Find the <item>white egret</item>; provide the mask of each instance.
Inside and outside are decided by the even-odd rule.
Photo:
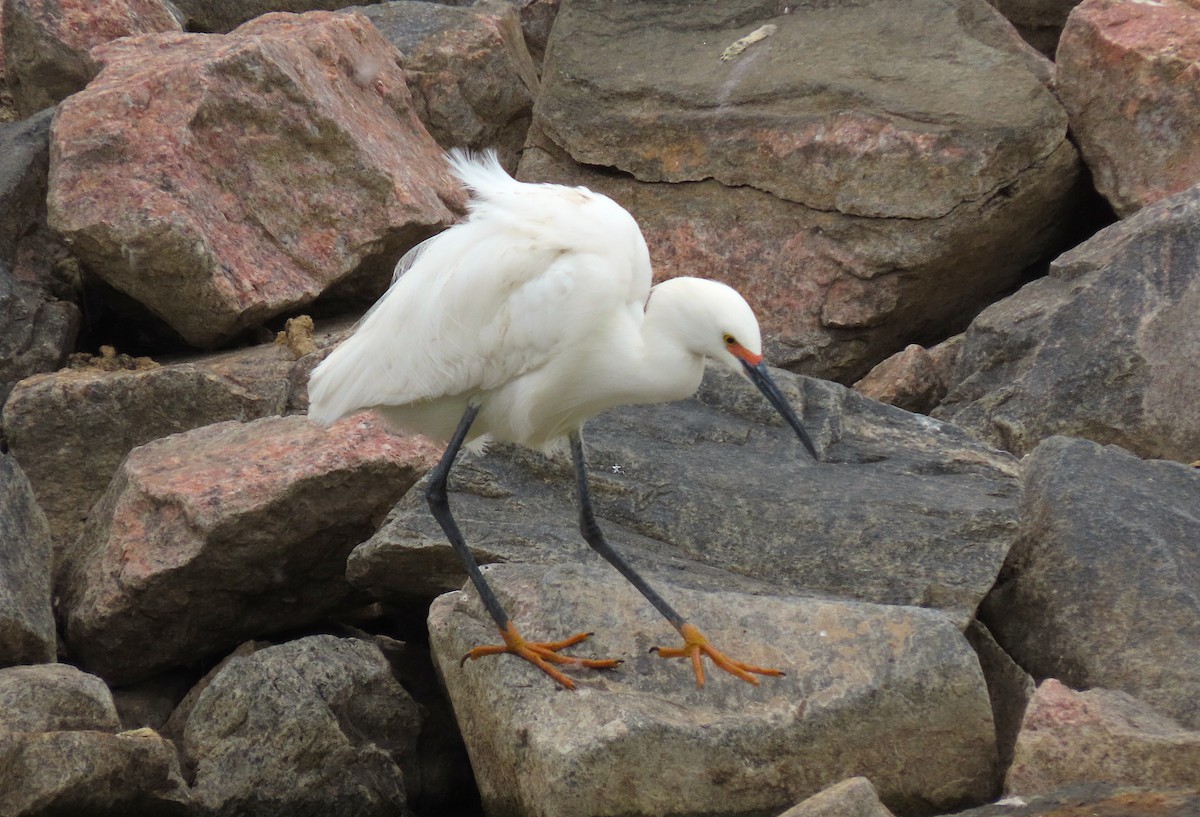
[[[372,409],[394,426],[449,442],[426,487],[428,502],[503,637],[503,645],[476,647],[463,660],[509,651],[533,663],[568,689],[575,684],[550,664],[611,668],[619,661],[582,659],[559,652],[589,636],[586,632],[558,642],[528,642],[519,634],[481,573],[450,512],[446,489],[448,474],[460,448],[498,439],[548,451],[568,441],[576,470],[582,534],[591,547],[618,569],[681,634],[684,646],[657,649],[659,656],[690,658],[698,684],[705,683],[701,655],[741,679],[757,684],[756,676],[782,673],[727,658],[657,593],[606,540],[596,522],[589,497],[581,428],[588,419],[613,406],[679,400],[698,390],[706,359],[731,367],[755,383],[815,458],[813,443],[769,374],[762,357],[760,330],[751,308],[734,289],[714,281],[682,276],[651,287],[651,266],[646,243],[633,217],[611,199],[581,187],[523,183],[508,176],[491,152],[478,157],[456,152],[449,158],[454,173],[473,193],[467,219],[418,246],[399,263],[396,280],[345,341],[314,370],[309,385],[310,417],[325,425],[361,409]]]

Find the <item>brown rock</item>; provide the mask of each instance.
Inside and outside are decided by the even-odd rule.
[[[65,664],[40,664],[0,669],[0,734],[7,732],[39,732],[84,731],[117,732],[120,726],[112,695],[102,679]]]
[[[516,6],[503,4],[463,8],[416,1],[380,3],[357,8],[397,47],[422,121],[442,147],[496,148],[505,168],[515,170],[528,130],[538,86],[537,70],[526,46]]]
[[[268,345],[159,367],[107,372],[97,368],[64,370],[30,377],[16,386],[4,410],[4,433],[12,452],[25,469],[56,540],[56,564],[60,563],[62,551],[74,542],[91,507],[101,496],[122,459],[135,447],[168,435],[227,419],[248,420],[284,412],[288,397],[288,372],[296,363],[284,348]]]
[[[1005,780],[1005,791],[1025,796],[1048,793],[1068,785],[1087,781],[1164,788],[1200,787],[1200,732],[1190,731],[1126,693],[1103,689],[1075,692],[1052,678],[1041,683],[1029,704],[1016,745],[1014,760]]]
[[[864,378],[855,383],[853,389],[868,397],[912,412],[927,413],[937,404],[947,391],[947,372],[939,368],[928,351],[919,345],[911,344],[902,351],[895,354],[873,367]]]
[[[1057,54],[1056,84],[1082,154],[1093,175],[1097,187],[1120,216],[1127,216],[1144,206],[1200,183],[1200,112],[1200,7],[1185,0],[1086,0],[1071,11]]]
[[[172,0],[173,4],[182,16],[188,31],[225,33],[250,20],[272,12],[283,12],[302,13],[317,10],[337,10],[353,4],[356,0]]]
[[[1016,281],[1021,271],[1063,240],[1065,213],[1075,195],[1079,160],[1066,139],[1066,114],[1045,86],[1050,69],[983,0],[916,7],[887,0],[851,6],[801,5],[777,16],[749,2],[696,7],[575,2],[559,13],[543,73],[543,86],[520,171],[521,178],[593,186],[627,207],[643,227],[659,278],[695,273],[724,280],[744,293],[765,326],[771,362],[806,373],[850,382],[912,340],[962,330],[967,316]],[[765,24],[776,28],[732,60],[721,60],[724,48]],[[904,70],[878,71],[863,66],[902,65]]]
[[[1054,59],[1060,35],[1071,10],[1080,0],[989,0],[1014,26],[1026,42],[1050,59]]]
[[[26,116],[48,107],[81,90],[97,73],[97,65],[88,52],[93,47],[121,37],[158,32],[181,31],[181,26],[164,0],[3,0],[4,10],[2,37],[7,82],[18,113]]]
[[[349,550],[369,536],[388,509],[432,463],[437,451],[420,438],[398,438],[365,418],[350,418],[327,432],[300,417],[262,419],[249,423],[225,422],[159,440],[131,452],[86,525],[62,588],[68,647],[75,658],[114,683],[125,683],[226,650],[244,639],[310,623],[334,609],[349,591],[342,575]]]
[[[129,38],[97,48],[92,55],[104,68],[86,91],[63,103],[53,125],[48,218],[100,278],[157,313],[193,345],[212,346],[270,317],[312,301],[329,286],[356,283],[378,295],[403,251],[453,219],[463,195],[444,171],[441,151],[418,120],[395,49],[360,15],[314,12],[304,15],[267,14],[223,36],[170,34]]]
[[[188,814],[189,791],[181,776],[177,754],[172,744],[152,732],[114,734],[92,731],[61,731],[44,733],[0,732],[0,767],[6,771],[0,779],[0,812],[6,817],[38,817],[48,815],[151,814],[164,817],[181,817]]]
[[[1158,789],[1146,787],[1116,786],[1104,783],[1090,783],[1070,786],[1048,794],[1025,799],[1020,797],[1006,798],[998,803],[955,813],[955,817],[1077,817],[1193,817],[1200,812],[1200,793],[1194,789]]]

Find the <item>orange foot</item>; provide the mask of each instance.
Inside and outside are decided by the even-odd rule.
[[[677,648],[662,648],[656,647],[651,650],[664,658],[689,657],[691,661],[698,687],[704,687],[705,675],[701,655],[707,655],[717,667],[753,685],[759,685],[759,680],[753,675],[784,676],[781,670],[759,667],[730,659],[714,647],[698,628],[688,622],[678,629],[684,640],[684,646]]]
[[[486,656],[507,653],[512,653],[535,665],[565,688],[571,690],[575,689],[575,683],[550,664],[571,664],[600,669],[616,668],[623,661],[614,659],[587,659],[558,654],[561,650],[586,640],[593,633],[580,633],[558,642],[528,642],[523,639],[510,621],[501,633],[505,643],[501,645],[488,645],[476,647],[468,652],[461,660],[460,666],[468,660],[473,660]]]

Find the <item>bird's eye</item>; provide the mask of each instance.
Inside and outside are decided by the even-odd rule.
[[[723,336],[723,340],[726,345],[734,345],[736,342],[735,338],[729,333],[725,333]]]

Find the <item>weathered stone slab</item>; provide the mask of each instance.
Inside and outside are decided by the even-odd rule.
[[[614,410],[591,421],[585,429],[594,501],[601,523],[616,547],[639,561],[704,574],[706,568],[744,575],[785,593],[816,592],[881,603],[940,607],[964,625],[991,586],[1016,533],[1017,463],[948,425],[873,402],[844,387],[779,371],[775,374],[823,453],[824,462],[814,463],[764,399],[740,377],[711,368],[696,398],[672,404]],[[464,458],[450,475],[451,503],[467,540],[481,560],[539,562],[596,559],[579,536],[573,471],[568,458],[550,459],[518,448],[497,446],[481,458]],[[378,534],[353,552],[347,567],[352,582],[382,598],[429,597],[461,585],[463,570],[418,490],[403,498]]]
[[[952,620],[935,611],[719,590],[697,591],[675,584],[673,573],[656,571],[647,576],[720,647],[743,661],[783,669],[788,675],[754,686],[710,668],[707,686],[698,690],[687,661],[667,661],[647,652],[652,645],[677,646],[679,637],[628,583],[606,565],[492,565],[486,574],[526,638],[553,640],[583,629],[596,633],[574,653],[625,659],[617,670],[568,670],[579,685],[575,692],[560,691],[534,666],[508,655],[459,664],[464,653],[477,644],[495,642],[498,633],[473,591],[439,597],[430,611],[431,644],[470,753],[486,811],[493,815],[704,815],[778,812],[834,783],[869,769],[881,800],[896,813],[935,812],[986,799],[994,787],[995,741],[986,688],[974,654]]]

